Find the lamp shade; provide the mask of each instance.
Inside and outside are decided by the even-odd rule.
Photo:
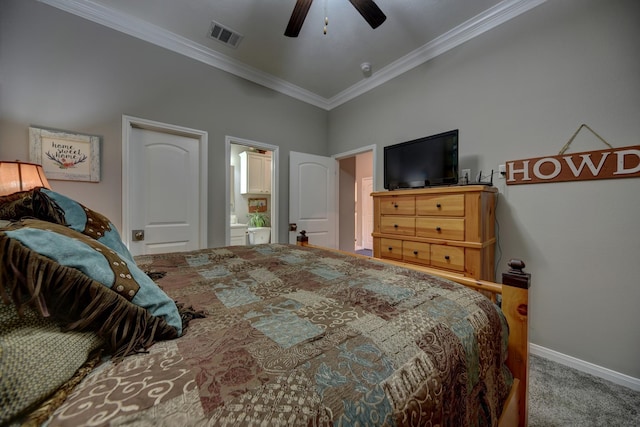
[[[0,161],[0,196],[11,194],[15,192],[29,190],[36,187],[42,187],[51,188],[45,176],[41,165],[16,161]]]

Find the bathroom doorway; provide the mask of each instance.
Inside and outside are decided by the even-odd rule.
[[[227,178],[226,193],[227,209],[226,245],[250,244],[250,239],[254,243],[279,243],[278,232],[278,169],[279,147],[264,143],[228,136],[226,138]],[[251,216],[257,216],[268,221],[264,227],[270,230],[257,230],[249,225]]]

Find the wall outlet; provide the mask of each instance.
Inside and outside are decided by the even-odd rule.
[[[470,183],[468,182],[472,181],[471,173],[471,169],[462,169],[461,172],[460,180],[463,182]]]
[[[504,164],[502,164],[498,166],[499,177],[500,179],[504,179],[506,176],[506,165]]]

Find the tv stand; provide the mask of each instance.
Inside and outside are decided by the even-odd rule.
[[[388,191],[372,193],[374,201],[374,224],[373,241],[374,257],[391,259],[412,264],[417,264],[452,272],[477,279],[494,281],[495,235],[495,203],[498,191],[495,187],[482,185],[453,185],[431,188]]]

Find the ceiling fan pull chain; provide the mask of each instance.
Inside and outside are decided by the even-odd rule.
[[[349,0],[352,4],[372,28],[376,28],[382,24],[386,19],[386,15],[379,9],[374,0]],[[303,24],[313,0],[297,0],[286,29],[284,35],[288,37],[298,37]],[[324,33],[326,36],[328,23],[328,1],[325,0],[325,18]]]

